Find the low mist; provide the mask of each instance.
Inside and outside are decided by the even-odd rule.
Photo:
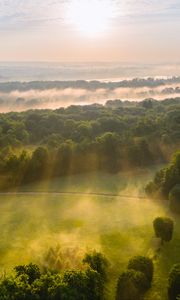
[[[146,79],[134,79],[129,81],[111,82],[103,82],[97,81],[89,82],[85,81],[63,82],[49,82],[5,83],[0,85],[0,106],[1,112],[18,111],[22,111],[30,109],[56,109],[60,107],[66,107],[72,105],[86,105],[95,103],[104,104],[109,100],[119,99],[121,100],[140,101],[148,98],[152,98],[158,100],[162,100],[166,98],[174,98],[180,96],[180,77],[175,78],[159,79],[154,79],[150,78]]]
[[[155,217],[159,215],[165,215],[167,208],[161,204],[153,202],[147,199],[141,199],[138,195],[142,195],[145,182],[149,179],[150,174],[140,174],[134,178],[133,174],[116,175],[100,174],[93,174],[91,175],[81,176],[72,176],[66,179],[63,185],[65,191],[79,191],[79,195],[67,195],[53,194],[52,183],[50,188],[47,183],[40,187],[42,192],[51,190],[51,194],[42,194],[0,195],[1,199],[0,208],[2,213],[2,217],[0,221],[1,235],[1,246],[0,250],[1,254],[0,267],[1,270],[11,268],[17,264],[23,264],[31,261],[43,265],[49,263],[47,255],[55,256],[57,252],[64,262],[62,268],[72,268],[77,266],[80,262],[85,253],[95,249],[104,253],[113,264],[119,265],[119,257],[121,257],[121,263],[126,264],[128,258],[137,254],[146,254],[148,250],[153,235],[152,222]],[[98,192],[107,193],[107,196],[89,195],[94,192]],[[63,188],[60,182],[54,181],[54,188],[60,186],[62,191]],[[117,197],[108,196],[112,191],[116,190]],[[31,191],[38,190],[38,186],[31,186]],[[126,257],[122,258],[121,253],[126,253]],[[62,259],[66,256],[66,260]]]

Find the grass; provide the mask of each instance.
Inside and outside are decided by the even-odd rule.
[[[169,215],[167,206],[162,204],[153,202],[147,199],[134,198],[134,199],[119,197],[108,197],[88,195],[33,194],[10,195],[0,194],[0,209],[1,213],[0,224],[0,271],[10,271],[14,265],[31,262],[40,263],[43,256],[50,247],[55,247],[59,245],[63,248],[67,248],[76,249],[83,256],[84,253],[94,248],[101,251],[106,255],[110,262],[109,276],[110,282],[108,286],[109,296],[109,300],[114,299],[114,294],[116,281],[119,274],[126,269],[129,258],[135,255],[146,255],[151,247],[151,242],[153,235],[152,222],[155,217],[162,215]],[[137,195],[143,193],[143,186],[149,179],[151,172],[147,173],[142,172],[138,174],[128,173],[120,175],[110,175],[101,173],[63,178],[24,187],[20,190],[29,191],[60,191],[93,192],[120,193],[132,195]],[[155,275],[152,289],[146,296],[146,300],[165,300],[168,273],[172,265],[180,260],[180,237],[179,222],[177,218],[173,217],[176,221],[175,232],[173,241],[165,245],[155,262]]]
[[[54,192],[63,191],[86,192],[101,192],[118,193],[122,191],[127,191],[128,193],[131,189],[131,194],[139,192],[143,193],[144,186],[153,175],[155,171],[154,167],[152,170],[142,170],[131,172],[125,172],[117,174],[109,174],[102,172],[94,172],[87,174],[78,175],[74,175],[67,177],[56,178],[52,180],[46,180],[39,182],[36,184],[29,184],[25,186],[19,188],[20,191],[50,191]]]

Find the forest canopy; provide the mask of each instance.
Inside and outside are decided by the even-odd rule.
[[[60,108],[56,110],[31,110],[19,113],[15,112],[0,114],[0,173],[6,182],[7,179],[14,185],[39,179],[49,176],[59,176],[101,170],[114,173],[124,170],[143,168],[147,168],[154,165],[166,163],[173,152],[179,148],[180,140],[180,98],[157,101],[149,99],[140,102],[135,102],[116,100],[112,101],[110,100],[104,105],[97,104],[82,106],[71,106],[67,108]]]

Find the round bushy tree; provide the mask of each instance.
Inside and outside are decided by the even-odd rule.
[[[174,265],[170,272],[169,277],[168,288],[168,292],[169,300],[177,300],[180,295],[180,264],[175,264],[177,265]]]
[[[83,261],[83,263],[87,263],[91,268],[92,269],[98,272],[101,276],[103,280],[106,280],[107,278],[107,273],[108,261],[105,256],[101,253],[94,251],[91,253],[87,253],[84,258]]]
[[[180,214],[180,184],[176,184],[178,185],[175,185],[173,189],[171,190],[169,194],[170,208],[173,212]]]
[[[116,300],[138,300],[142,299],[142,295],[148,288],[149,283],[144,273],[138,271],[132,270],[126,270],[128,271],[122,273],[119,278],[118,280],[116,292]]]
[[[27,280],[29,284],[32,284],[35,280],[40,278],[41,275],[39,267],[35,264],[29,263],[31,264],[25,265],[20,265],[15,267],[14,269],[17,277],[19,277],[23,275],[26,275],[27,276]]]
[[[141,256],[136,256],[131,259],[130,260],[128,264],[128,269],[133,269],[133,270],[142,272],[146,277],[148,281],[150,287],[153,276],[153,263],[151,259],[147,257]]]
[[[176,152],[178,153],[175,153],[170,163],[167,167],[163,168],[157,172],[154,178],[153,182],[152,182],[147,185],[145,190],[148,196],[150,196],[154,198],[158,198],[160,197],[164,199],[168,199],[169,194],[173,188],[177,185],[179,185],[180,179],[180,151]]]
[[[174,221],[169,218],[158,217],[153,221],[153,225],[156,237],[161,238],[162,244],[164,241],[168,242],[172,239],[174,226]]]

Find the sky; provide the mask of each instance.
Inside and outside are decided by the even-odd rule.
[[[106,62],[117,61],[121,62],[162,63],[175,63],[180,61],[180,0],[89,0],[0,0],[0,61],[51,61],[72,62],[97,61]]]

